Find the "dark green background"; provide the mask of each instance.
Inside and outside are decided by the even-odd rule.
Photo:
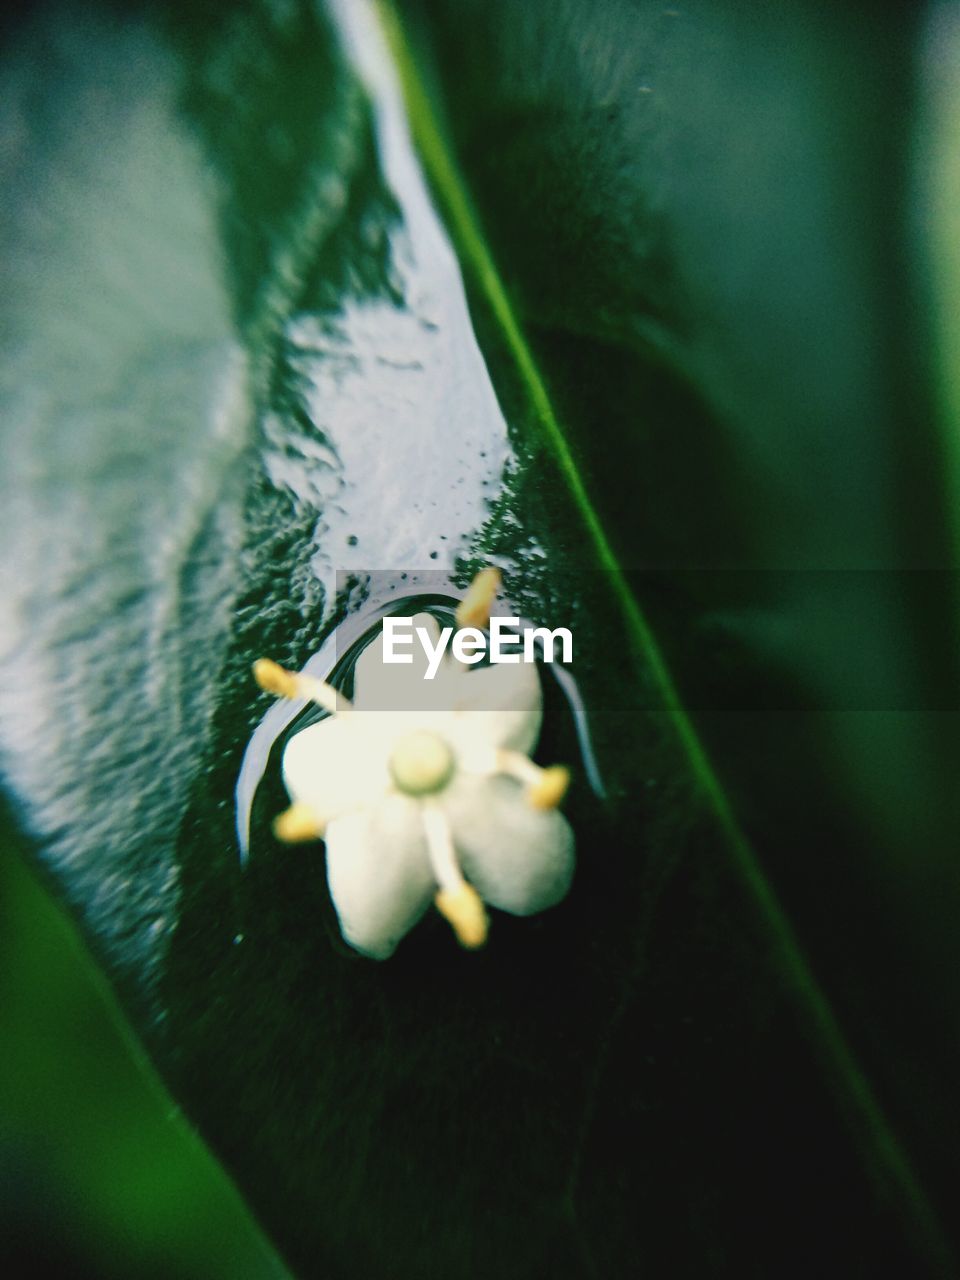
[[[2,1183],[13,1248],[59,1251],[63,1274],[271,1275],[277,1270],[214,1161],[221,1158],[297,1272],[332,1277],[664,1275],[951,1275],[957,1140],[958,808],[958,448],[955,9],[703,0],[674,9],[623,0],[408,0],[392,32],[415,133],[467,283],[472,320],[508,426],[514,463],[481,528],[430,528],[423,492],[478,481],[476,457],[432,479],[376,394],[375,362],[411,305],[400,268],[405,212],[380,170],[370,105],[322,9],[251,1],[247,4],[47,7],[8,25],[4,54],[2,462],[4,766]],[[324,443],[310,382],[354,363],[373,444],[344,476],[365,498],[350,511],[376,546],[378,495],[362,483],[381,456],[410,511],[420,557],[469,532],[461,577],[491,557],[506,563],[511,597],[530,617],[573,626],[609,801],[571,792],[580,870],[568,902],[530,923],[500,918],[482,956],[459,955],[431,919],[382,967],[357,960],[339,944],[318,858],[285,855],[268,833],[283,792],[272,768],[253,812],[251,869],[238,869],[231,794],[246,742],[266,707],[248,676],[257,655],[300,665],[324,638],[315,557],[338,558],[309,499],[277,479],[276,459]],[[216,1154],[207,1155],[130,1053],[78,937],[52,899],[76,921],[165,1083]],[[461,392],[447,366],[429,366],[448,396],[424,412],[423,430],[457,432]],[[543,758],[577,760],[568,715],[548,698]],[[343,319],[353,307],[378,319],[363,342]],[[350,407],[328,391],[331,436]],[[430,360],[426,327],[412,356]]]

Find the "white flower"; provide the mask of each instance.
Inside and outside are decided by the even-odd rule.
[[[310,697],[334,715],[294,735],[283,754],[283,778],[293,804],[275,822],[276,835],[285,840],[326,839],[328,883],[344,937],[358,952],[386,959],[434,901],[466,947],[482,946],[488,929],[484,903],[521,917],[557,904],[567,894],[573,870],[573,832],[555,807],[567,789],[568,773],[562,768],[541,769],[528,758],[541,729],[542,693],[535,663],[472,668],[445,656],[433,681],[424,680],[425,656],[403,665],[384,664],[382,635],[363,652],[356,666],[353,705],[320,680],[291,674],[264,659],[254,666],[261,687],[292,697]],[[457,613],[458,624],[485,625],[500,576],[489,569],[480,574]],[[434,644],[440,631],[431,615],[420,614],[413,624],[430,629]]]

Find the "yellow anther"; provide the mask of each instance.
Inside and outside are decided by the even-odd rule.
[[[350,702],[333,687],[321,680],[303,673],[294,673],[285,669],[271,659],[261,658],[254,662],[252,670],[255,680],[264,691],[292,700],[311,700],[332,714],[352,709]]]
[[[440,889],[435,896],[435,903],[438,909],[451,925],[461,945],[467,949],[479,949],[486,942],[488,931],[488,918],[482,901],[475,889],[463,881],[456,889]]]
[[[478,573],[457,608],[455,618],[458,627],[475,627],[486,628],[489,623],[492,606],[501,585],[501,574],[498,568],[488,567]]]
[[[276,837],[286,843],[301,843],[320,839],[326,826],[308,805],[301,803],[295,803],[274,819],[273,830]]]
[[[301,696],[298,691],[298,676],[294,673],[288,671],[272,660],[267,658],[261,658],[253,663],[253,675],[260,688],[267,692],[290,699],[295,699]]]
[[[565,766],[555,765],[541,770],[539,778],[526,789],[526,798],[531,807],[540,810],[555,809],[562,801],[568,789],[570,781],[570,772]]]
[[[570,782],[570,772],[565,766],[557,765],[541,768],[523,754],[514,750],[502,749],[496,753],[495,762],[496,769],[513,777],[524,784],[526,801],[535,809],[545,810],[557,807],[564,798]]]

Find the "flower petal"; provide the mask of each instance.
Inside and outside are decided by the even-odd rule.
[[[328,883],[344,939],[357,950],[378,960],[390,957],[405,934],[418,922],[430,904],[436,887],[429,862],[419,804],[395,794],[373,809],[345,815],[330,823],[326,833]]]
[[[570,886],[574,868],[574,839],[571,827],[557,810],[535,810],[526,803],[523,786],[512,778],[497,775],[480,778],[460,775],[440,800],[452,825],[455,846],[464,874],[488,904],[515,915],[526,916],[546,909],[563,900]]]
[[[383,630],[363,651],[355,666],[353,703],[359,710],[382,712],[409,712],[428,704],[432,709],[442,705],[443,697],[440,693],[444,661],[434,680],[425,680],[428,664],[422,643],[416,632],[419,627],[427,632],[431,646],[435,647],[440,635],[439,623],[430,614],[420,613],[413,617],[412,644],[398,647],[397,652],[412,659],[409,663],[387,663],[384,658],[385,644]]]
[[[455,713],[455,732],[457,745],[466,737],[493,749],[506,748],[528,753],[535,747],[540,730],[542,715],[542,689],[535,662],[515,664],[499,664],[461,671],[456,680],[448,685],[454,698],[451,705]]]
[[[365,648],[356,665],[354,679],[354,706],[363,713],[389,712],[396,717],[397,733],[407,729],[405,717],[431,724],[439,733],[444,731],[445,713],[455,713],[470,735],[482,739],[486,747],[506,747],[527,752],[534,746],[539,732],[542,707],[541,684],[535,663],[501,663],[485,667],[462,666],[446,651],[432,680],[426,679],[427,661],[420,639],[414,634],[409,664],[385,663],[383,632]],[[420,613],[413,618],[413,627],[426,629],[431,645],[436,646],[440,634],[438,622],[430,614]]]
[[[536,744],[542,718],[542,694],[536,663],[499,664],[476,668],[462,665],[446,653],[431,680],[426,679],[427,662],[420,639],[415,634],[410,664],[385,663],[383,633],[369,644],[357,662],[354,679],[354,716],[369,723],[369,730],[388,744],[419,728],[438,733],[454,749],[461,767],[471,772],[486,773],[493,768],[493,752],[502,747],[528,753]],[[440,634],[436,619],[422,612],[412,619],[414,628],[424,628],[435,647]]]
[[[389,786],[386,750],[379,734],[369,732],[375,726],[366,718],[349,712],[308,727],[293,736],[284,751],[282,767],[283,779],[292,801],[308,805],[323,824],[339,815],[362,806],[377,803]]]

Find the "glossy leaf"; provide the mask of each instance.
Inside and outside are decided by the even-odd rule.
[[[378,19],[368,5],[339,0],[328,8],[252,4],[138,17],[48,9],[9,37],[5,65],[5,254],[2,659],[0,746],[8,791],[42,866],[84,926],[165,1079],[300,1275],[594,1276],[613,1273],[807,1275],[830,1263],[843,1274],[947,1274],[953,1056],[944,1024],[955,971],[956,659],[951,537],[917,266],[927,243],[908,219],[916,18],[867,24],[856,9],[703,4],[678,12],[636,5],[416,3]],[[250,866],[240,870],[233,792],[247,740],[268,706],[248,674],[260,654],[301,666],[362,596],[336,592],[336,572],[460,570],[493,559],[505,567],[511,600],[528,616],[570,626],[609,801],[580,786],[569,801],[580,867],[568,902],[528,922],[499,916],[482,955],[459,953],[437,919],[423,924],[385,965],[360,960],[338,941],[319,848],[284,850],[269,833],[284,796],[274,760],[253,805]],[[569,710],[548,699],[544,755],[576,758]],[[436,220],[407,134],[398,71],[423,160],[450,231]]]

